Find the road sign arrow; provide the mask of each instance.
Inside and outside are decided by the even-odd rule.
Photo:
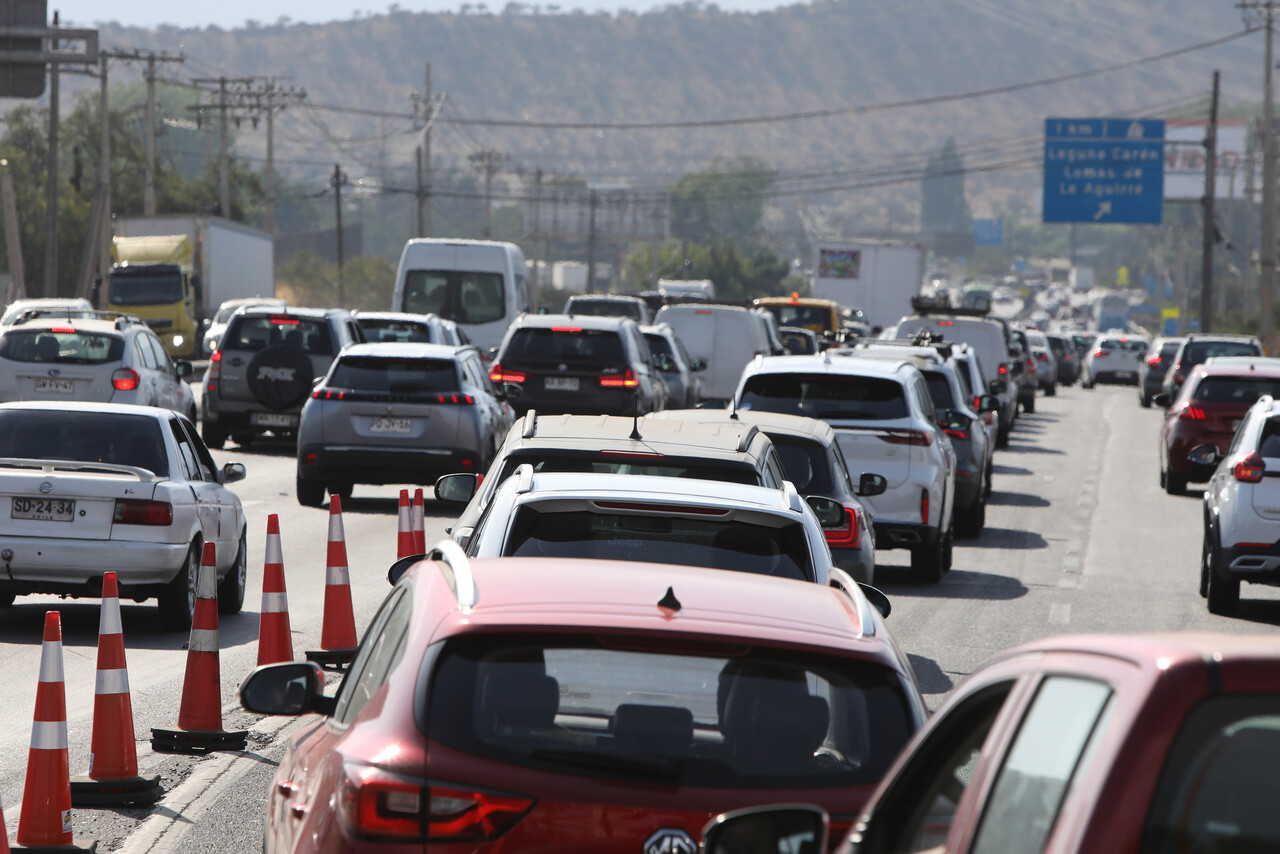
[[[1112,211],[1112,203],[1108,201],[1100,203],[1097,211],[1092,218],[1096,221],[1099,220],[1105,216],[1110,215]]]

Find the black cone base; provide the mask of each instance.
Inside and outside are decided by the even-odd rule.
[[[59,854],[63,852],[70,854],[77,852],[96,852],[98,840],[82,839],[73,839],[72,844],[63,846],[26,846],[10,842],[10,851],[37,852],[44,854]]]
[[[217,751],[237,751],[246,749],[248,731],[222,731],[168,730],[152,728],[152,749],[158,753],[201,754]]]
[[[154,804],[164,795],[159,776],[99,780],[87,777],[72,778],[70,782],[72,807],[99,806],[142,806]]]

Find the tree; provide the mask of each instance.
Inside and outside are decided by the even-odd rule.
[[[972,230],[972,216],[965,194],[965,178],[963,161],[957,150],[954,137],[950,136],[938,155],[929,157],[922,182],[921,229],[927,232],[963,232]]]
[[[673,237],[698,243],[708,243],[725,240],[740,244],[756,239],[758,235],[766,198],[775,182],[776,174],[759,161],[751,158],[741,157],[730,160],[717,159],[710,169],[685,175],[669,188],[671,215],[671,233]]]
[[[658,277],[678,279],[710,279],[714,284],[718,298],[729,300],[747,300],[762,296],[780,295],[805,288],[803,281],[790,275],[790,264],[771,250],[759,249],[750,257],[743,256],[729,241],[720,241],[710,244],[689,244],[687,255],[680,244],[668,243],[658,248]],[[634,248],[624,261],[624,279],[629,285],[647,287],[652,267],[652,248],[647,244]]]

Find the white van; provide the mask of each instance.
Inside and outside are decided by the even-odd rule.
[[[499,345],[508,326],[519,314],[529,311],[531,305],[525,259],[519,247],[511,243],[491,241],[428,238],[408,240],[402,254],[397,272],[392,311],[436,315],[456,322],[482,353]]]
[[[763,320],[753,311],[739,307],[688,303],[664,306],[657,313],[654,324],[669,323],[692,357],[703,359],[709,365],[703,377],[703,400],[726,402],[733,396],[745,366],[758,355],[770,355],[772,351]]]

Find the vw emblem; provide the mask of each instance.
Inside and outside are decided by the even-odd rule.
[[[567,372],[567,364],[563,364],[558,365],[558,370],[561,374]]]
[[[60,370],[56,368],[47,370],[48,376],[52,377],[56,377],[60,376]]]
[[[698,846],[689,834],[682,829],[672,828],[664,828],[658,830],[645,841],[643,850],[644,854],[697,854]]]
[[[39,490],[42,494],[46,494],[50,493],[53,487],[52,483],[48,481],[45,481],[39,484]]]

